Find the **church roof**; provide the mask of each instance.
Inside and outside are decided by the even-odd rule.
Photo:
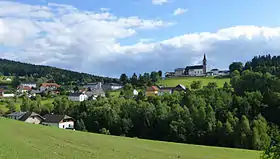
[[[203,65],[195,65],[193,66],[187,66],[186,69],[203,69]]]

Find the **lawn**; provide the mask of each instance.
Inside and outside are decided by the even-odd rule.
[[[223,87],[224,83],[226,82],[230,83],[230,78],[223,78],[205,77],[174,77],[172,78],[167,78],[159,82],[160,85],[169,86],[169,87],[173,87],[179,84],[182,84],[188,87],[189,87],[192,82],[195,81],[201,81],[203,86],[207,85],[210,82],[216,82],[218,86],[219,87]]]
[[[1,118],[0,119],[1,130],[0,141],[0,158],[11,159],[19,158],[22,159],[35,159],[39,158],[46,159],[50,158],[59,159],[129,159],[179,159],[177,158],[186,159],[259,159],[259,152],[239,149],[235,149],[212,147],[191,145],[174,143],[163,142],[146,140],[105,135],[60,129],[53,127],[49,127],[38,125],[29,124],[17,121]]]

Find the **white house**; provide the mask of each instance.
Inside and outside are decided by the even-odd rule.
[[[133,91],[133,95],[136,96],[138,95],[138,92],[135,88]]]
[[[36,124],[40,124],[44,119],[43,117],[36,113],[32,112],[13,112],[15,113],[8,114],[7,117],[11,119],[22,121],[27,123]]]
[[[42,125],[53,126],[64,129],[74,129],[74,119],[72,117],[65,115],[58,115],[48,114],[44,116],[44,122],[43,120]]]
[[[88,98],[88,96],[84,93],[71,93],[68,97],[69,100],[73,101],[77,101],[81,102],[87,100]]]
[[[12,81],[12,79],[8,77],[9,78],[4,79],[7,81]]]
[[[36,88],[37,87],[36,83],[32,82],[28,82],[30,83],[22,83],[21,82],[20,87],[28,87],[33,88],[31,87]]]
[[[2,93],[2,97],[7,98],[15,97],[15,94],[12,93],[6,94],[3,92]]]

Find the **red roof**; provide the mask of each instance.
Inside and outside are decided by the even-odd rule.
[[[156,86],[150,86],[152,87],[149,87],[148,86],[147,91],[158,91],[160,89]]]
[[[22,85],[18,86],[18,89],[27,90],[32,90],[32,88],[28,86],[20,86]]]
[[[43,83],[42,86],[45,87],[57,87],[57,88],[61,86],[55,83]]]

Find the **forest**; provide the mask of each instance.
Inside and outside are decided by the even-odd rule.
[[[20,108],[11,107],[10,110],[19,109],[23,111],[34,111],[41,114],[53,113],[70,115],[76,119],[76,128],[77,130],[122,136],[143,138],[148,139],[214,146],[219,146],[260,150],[269,149],[275,151],[279,151],[273,145],[280,145],[280,133],[279,129],[280,123],[280,80],[278,76],[277,70],[279,70],[280,57],[260,56],[246,63],[244,67],[242,63],[232,63],[229,67],[231,74],[231,78],[230,83],[224,83],[224,88],[218,88],[216,84],[212,82],[203,88],[195,87],[196,83],[185,92],[177,92],[160,96],[146,97],[144,92],[139,92],[139,96],[133,96],[132,90],[137,87],[141,87],[153,84],[160,78],[161,71],[152,73],[155,75],[146,74],[138,78],[135,73],[130,79],[124,74],[121,75],[120,81],[125,84],[120,97],[110,97],[107,93],[107,97],[98,97],[97,101],[71,102],[66,97],[60,96],[55,98],[53,104],[41,104],[39,95],[34,101],[24,96]]]
[[[0,59],[0,75],[9,76],[24,76],[31,77],[36,80],[40,78],[40,79],[45,78],[49,80],[50,81],[54,81],[60,84],[81,83],[87,83],[101,81],[106,83],[113,82],[118,82],[118,80],[113,78],[96,76],[94,75],[67,70],[49,66],[37,65],[25,63],[14,61],[4,59]],[[30,82],[37,82],[35,81],[27,81]]]

